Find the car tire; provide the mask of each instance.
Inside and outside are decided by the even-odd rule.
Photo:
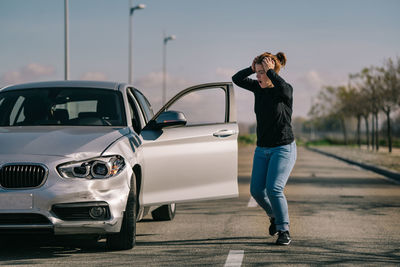
[[[136,205],[137,207],[136,188],[136,181],[135,176],[136,175],[132,174],[131,181],[131,186],[128,198],[126,207],[123,218],[120,232],[115,234],[111,234],[107,235],[107,248],[111,250],[126,250],[131,249],[135,246],[136,238],[136,217],[137,210]]]
[[[173,220],[174,216],[175,218],[176,208],[176,204],[174,203],[170,203],[172,204],[164,205],[152,211],[152,218],[157,221],[168,221]]]

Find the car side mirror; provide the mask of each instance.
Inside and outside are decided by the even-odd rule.
[[[147,128],[156,129],[161,129],[166,127],[177,126],[182,126],[186,125],[187,121],[185,116],[183,112],[175,111],[170,110],[172,111],[165,111],[160,114],[156,119],[155,121],[150,121]]]

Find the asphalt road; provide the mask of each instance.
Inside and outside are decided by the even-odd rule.
[[[239,181],[240,197],[235,199],[179,204],[175,219],[170,222],[154,222],[148,217],[137,225],[137,245],[132,251],[106,252],[104,239],[97,242],[70,241],[63,243],[39,239],[35,240],[21,239],[13,242],[0,240],[0,265],[71,266],[194,266],[205,265],[212,266],[319,265],[341,265],[400,266],[400,185],[372,172],[365,171],[337,160],[309,151],[304,148],[298,148],[298,159],[286,189],[291,221],[291,234],[294,241],[287,247],[278,246],[274,244],[276,237],[270,237],[267,233],[268,225],[265,213],[250,200],[249,187],[252,155],[254,147],[241,147],[239,155]]]

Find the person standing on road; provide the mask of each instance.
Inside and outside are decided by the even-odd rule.
[[[251,67],[246,68],[236,73],[232,78],[233,82],[237,85],[254,93],[255,99],[254,110],[256,115],[257,129],[257,146],[254,153],[254,157],[250,190],[251,194],[256,201],[265,211],[270,218],[269,234],[272,236],[278,233],[276,244],[281,245],[288,245],[291,241],[289,230],[289,218],[287,201],[284,194],[284,188],[295,163],[297,155],[297,150],[291,125],[292,110],[293,104],[293,89],[291,85],[285,82],[283,78],[278,75],[280,70],[286,63],[286,57],[284,53],[280,52],[275,55],[267,52],[256,57],[253,61]],[[256,73],[257,80],[249,79],[251,74]]]

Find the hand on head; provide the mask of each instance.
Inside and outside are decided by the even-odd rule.
[[[274,69],[275,67],[275,62],[272,58],[268,57],[266,57],[262,60],[262,64],[265,71],[266,72],[270,69]]]
[[[269,69],[274,69],[275,67],[275,61],[270,57],[264,57],[261,63],[266,73]],[[260,56],[254,57],[251,67],[254,72],[255,72],[255,65],[258,64],[260,64]],[[257,62],[258,60],[258,63]]]

